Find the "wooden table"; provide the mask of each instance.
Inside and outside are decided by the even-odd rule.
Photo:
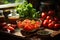
[[[0,5],[0,10],[10,9],[14,8],[19,4],[21,3],[12,3],[10,4],[6,4]]]
[[[47,29],[47,28],[43,30],[48,31],[49,31],[50,34],[51,32],[50,36],[53,37],[59,34],[60,34],[60,29],[59,31],[55,31],[50,29]],[[13,34],[15,35],[24,37],[26,36],[23,36],[21,32],[19,31],[21,30],[17,31]]]
[[[50,36],[43,36],[37,35],[33,35],[29,37],[24,37],[20,32],[20,30],[18,31],[13,34],[8,33],[0,31],[0,39],[3,38],[1,39],[12,40],[10,39],[17,40],[15,39],[22,40],[57,40],[58,39],[60,35],[52,37]],[[46,29],[44,29],[51,32],[51,33],[55,31],[47,29]]]

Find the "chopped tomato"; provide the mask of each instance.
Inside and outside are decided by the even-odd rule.
[[[22,28],[22,22],[20,21],[18,22],[17,23],[18,28]]]

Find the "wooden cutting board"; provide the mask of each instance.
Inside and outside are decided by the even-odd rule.
[[[44,29],[45,31],[49,31],[51,33],[50,36],[53,37],[59,34],[60,34],[60,30],[58,31],[53,30],[49,29]],[[18,32],[18,30],[13,34],[15,35],[23,37],[27,37],[25,36],[23,36],[20,30]]]
[[[59,34],[60,34],[60,30],[57,31],[49,29],[45,29],[45,31],[49,31],[51,33],[50,36],[53,37]]]

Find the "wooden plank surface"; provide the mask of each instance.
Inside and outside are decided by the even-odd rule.
[[[50,36],[53,37],[59,34],[60,34],[60,30],[58,31],[53,30],[49,29],[44,29],[45,31],[49,31],[51,33]],[[24,36],[23,36],[21,32],[19,31],[21,30],[17,31],[13,34],[17,36],[26,37]]]
[[[12,3],[10,4],[6,4],[0,5],[0,9],[4,9],[11,8],[12,6],[12,8],[17,6],[17,5],[21,3]]]

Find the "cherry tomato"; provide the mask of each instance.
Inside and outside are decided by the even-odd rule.
[[[46,19],[51,19],[51,17],[49,16],[47,16]]]
[[[49,28],[53,29],[54,25],[54,23],[52,22],[48,24],[48,28]]]
[[[52,16],[53,14],[54,16],[55,12],[54,10],[49,10],[48,13],[48,15]]]
[[[52,21],[52,19],[49,19],[49,23],[53,22]]]
[[[55,24],[54,27],[56,29],[60,27],[60,24]]]
[[[18,28],[22,28],[22,22],[20,21],[18,22],[17,23]]]
[[[44,20],[43,25],[43,26],[47,27],[48,25],[48,20]]]
[[[12,31],[14,30],[14,28],[10,26],[6,29],[8,29]]]
[[[16,28],[16,25],[14,24],[10,25],[14,28]]]
[[[25,25],[24,30],[29,31],[31,31],[31,27],[28,26],[30,25]]]
[[[43,12],[42,11],[42,15],[41,13],[42,18],[46,18],[47,14]]]

